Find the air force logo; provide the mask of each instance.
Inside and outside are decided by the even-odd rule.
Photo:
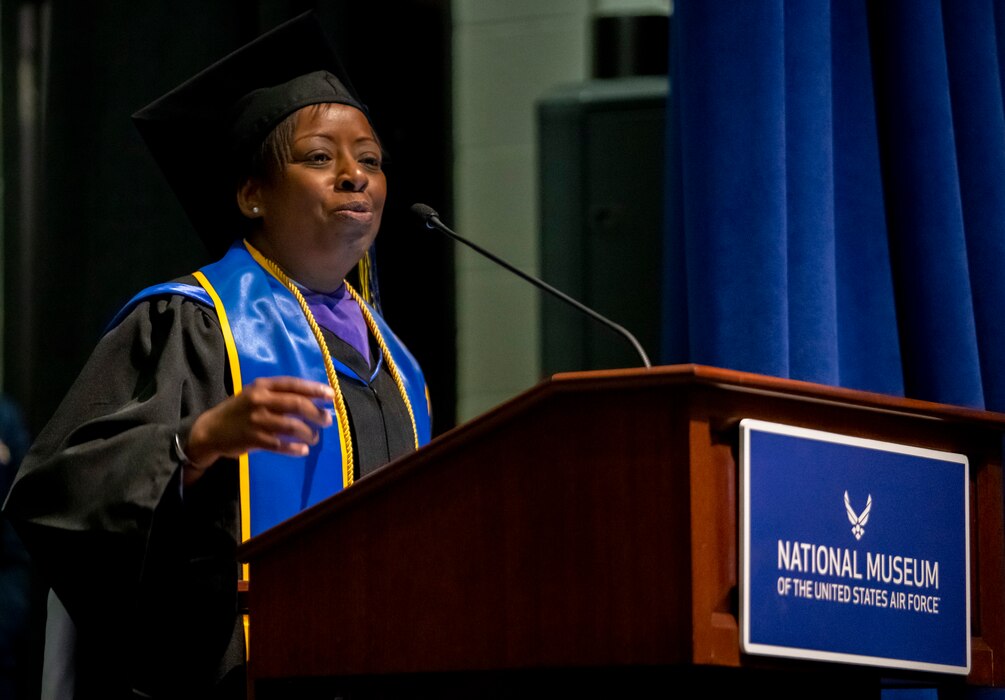
[[[864,529],[869,517],[872,504],[871,494],[867,497],[867,502],[864,509],[860,515],[855,512],[851,505],[847,489],[844,493],[844,503],[849,520],[853,526],[851,529],[857,540],[860,540],[864,533]]]

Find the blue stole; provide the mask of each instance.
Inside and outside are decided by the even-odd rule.
[[[257,378],[288,375],[328,384],[322,351],[295,297],[280,280],[258,263],[243,242],[237,240],[220,260],[204,267],[194,274],[202,287],[175,283],[153,286],[137,294],[115,318],[113,326],[140,300],[157,294],[181,294],[215,308],[224,336],[235,394]],[[343,489],[347,481],[345,449],[336,419],[329,428],[319,428],[320,439],[306,457],[291,457],[260,449],[240,457],[242,529],[242,541],[252,537]],[[416,422],[417,446],[425,445],[430,439],[431,425],[424,378],[419,364],[373,309],[368,306],[402,379]],[[332,358],[340,374],[352,381],[365,382],[350,369]]]

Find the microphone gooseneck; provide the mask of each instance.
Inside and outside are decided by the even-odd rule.
[[[650,368],[651,364],[647,355],[638,340],[628,330],[548,284],[542,280],[527,274],[490,252],[456,233],[442,223],[436,211],[428,205],[417,203],[411,206],[410,210],[421,219],[428,228],[438,230],[457,241],[465,245],[529,282],[557,297],[592,318],[614,330],[629,341],[639,355],[645,367]]]

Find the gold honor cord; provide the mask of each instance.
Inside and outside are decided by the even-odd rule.
[[[263,255],[248,242],[244,241],[250,253],[294,295],[322,352],[327,377],[335,395],[334,403],[342,440],[343,469],[346,487],[354,482],[354,474],[352,454],[352,442],[347,412],[339,382],[328,348],[321,331],[306,301],[294,282],[276,263]],[[346,289],[359,307],[370,331],[375,338],[408,412],[413,430],[414,444],[418,449],[418,435],[412,407],[399,371],[373,318],[355,290],[345,281]]]
[[[376,339],[391,375],[407,409],[412,428],[415,447],[419,448],[419,442],[414,414],[402,377],[383,339],[375,320],[369,310],[362,302],[357,292],[346,282],[346,289],[357,303],[361,311],[369,329]]]
[[[371,264],[369,250],[361,259],[357,266],[357,270],[363,297],[368,303],[373,304],[374,300],[371,293]]]
[[[264,256],[247,241],[243,241],[253,258],[278,279],[293,294],[305,316],[323,357],[327,377],[334,394],[333,404],[336,414],[336,419],[341,437],[341,446],[344,482],[347,487],[353,483],[354,475],[352,452],[352,442],[348,416],[340,386],[328,348],[320,329],[302,294],[293,282],[276,263]]]

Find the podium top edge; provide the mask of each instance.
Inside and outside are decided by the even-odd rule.
[[[879,410],[940,419],[975,423],[987,427],[1005,430],[1005,413],[856,389],[697,364],[677,364],[651,367],[597,370],[555,373],[541,383],[552,384],[556,389],[573,386],[599,388],[605,385],[624,385],[640,383],[651,383],[655,385],[690,384],[717,386],[730,390],[789,397],[799,399],[838,403]]]

